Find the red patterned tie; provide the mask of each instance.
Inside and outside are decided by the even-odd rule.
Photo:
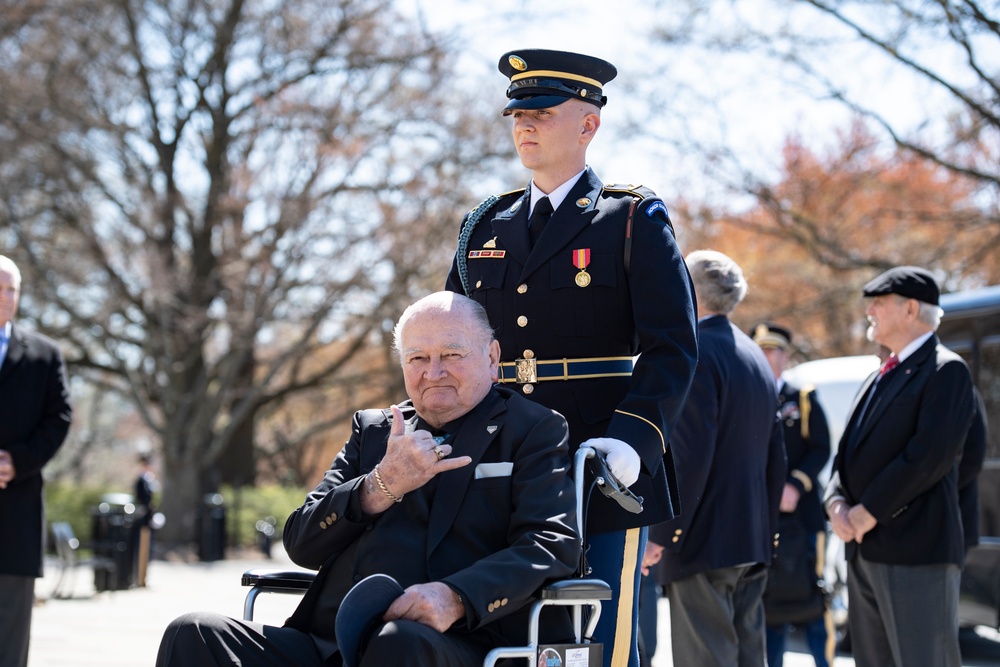
[[[890,354],[890,355],[880,369],[880,378],[886,374],[900,364],[898,357],[894,354]]]

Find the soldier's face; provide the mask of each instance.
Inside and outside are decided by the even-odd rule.
[[[762,349],[776,379],[780,377],[787,363],[788,355],[784,349],[780,348],[767,346]]]
[[[515,110],[510,115],[513,121],[512,135],[515,148],[524,166],[533,171],[543,171],[549,168],[577,163],[584,159],[587,147],[600,124],[600,119],[595,106],[587,103],[571,100],[554,107],[532,110]]]
[[[439,427],[467,413],[483,399],[498,376],[499,345],[495,340],[486,348],[466,318],[438,311],[427,311],[414,315],[405,325],[401,333],[401,356],[406,390],[418,414],[433,426]]]

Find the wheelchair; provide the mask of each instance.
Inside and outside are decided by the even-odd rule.
[[[562,658],[567,650],[603,651],[603,647],[590,641],[601,614],[601,603],[612,598],[610,586],[602,580],[586,578],[591,571],[586,562],[586,539],[584,539],[578,570],[575,577],[553,582],[542,588],[530,607],[528,641],[524,646],[494,648],[485,658],[484,667],[492,667],[503,659],[527,659],[529,665],[535,665],[544,652],[557,652]],[[594,488],[615,501],[630,512],[637,513],[642,512],[642,498],[634,494],[614,477],[601,453],[590,447],[579,447],[574,458],[574,479],[577,502],[576,512],[579,527],[585,526],[587,502]],[[243,620],[252,621],[257,598],[263,593],[302,594],[308,589],[316,574],[308,570],[277,570],[266,568],[254,568],[242,574],[242,585],[250,588],[244,601]],[[539,622],[542,611],[548,606],[571,606],[575,644],[545,645],[539,638]],[[589,466],[593,476],[592,486],[586,490],[586,470]],[[589,664],[601,664],[593,661],[601,656],[587,653],[593,657]]]

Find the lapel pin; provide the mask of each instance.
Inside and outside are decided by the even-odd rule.
[[[486,429],[489,434],[493,434],[497,431],[498,427],[497,425],[488,425]]]

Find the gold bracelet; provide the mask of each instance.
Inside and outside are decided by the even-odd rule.
[[[404,496],[396,496],[390,492],[383,481],[377,463],[373,470],[375,480],[378,486],[385,495],[388,498],[395,503],[400,503]]]

